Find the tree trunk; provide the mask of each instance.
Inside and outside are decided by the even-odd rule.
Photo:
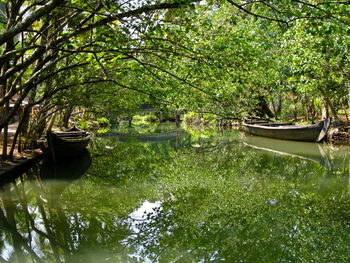
[[[307,107],[308,119],[309,119],[313,120],[316,116],[316,109],[314,103],[314,99],[311,99],[309,103],[308,101]]]
[[[335,120],[339,121],[339,117],[338,116],[336,107],[335,107],[333,102],[327,97],[325,92],[322,92],[323,98],[324,106],[322,114],[322,118],[328,118],[329,116],[329,108],[331,109]]]
[[[31,107],[25,107],[24,111],[23,116],[20,120],[14,136],[12,144],[9,155],[9,158],[12,159],[18,136],[20,136],[21,132],[26,124],[28,118],[29,120],[30,110]],[[18,147],[18,152],[21,152],[21,143],[19,140]]]
[[[8,134],[8,121],[4,124],[3,129],[3,144],[2,155],[3,159],[7,159],[7,154]],[[1,114],[1,120],[4,121],[9,111],[9,101],[7,101],[2,109]],[[7,85],[8,80],[4,80],[0,85],[1,85],[1,95],[2,99],[6,95],[7,91]],[[7,71],[9,67],[10,59],[7,59],[7,60],[3,65],[1,72],[2,75]],[[9,40],[6,45],[6,51],[10,51],[13,46],[13,40]],[[0,131],[1,133],[1,129],[0,127]]]
[[[278,119],[278,117],[281,113],[282,103],[282,97],[281,95],[277,95],[273,100],[272,98],[271,104],[273,111],[273,113],[276,119]],[[276,101],[277,99],[277,103]]]
[[[333,102],[332,101],[328,101],[329,106],[332,111],[334,119],[335,120],[339,121],[339,117],[337,111],[337,110]]]
[[[132,122],[133,116],[130,114],[128,117],[129,127],[132,127]]]
[[[273,118],[274,116],[274,115],[268,106],[268,105],[264,96],[259,96],[259,111],[261,111],[257,114],[262,116],[262,117],[266,115],[270,118]]]
[[[322,119],[325,119],[329,117],[329,111],[328,102],[325,97],[324,95],[323,97],[323,102],[322,115]]]
[[[348,81],[348,93],[347,97],[348,103],[348,107],[350,110],[350,81]]]
[[[57,112],[55,108],[54,110],[55,112],[53,114],[48,124],[47,130],[50,131],[51,131],[53,127],[57,116]]]
[[[2,154],[2,158],[5,159],[8,157],[7,154],[8,135],[8,125],[7,122],[3,128],[3,145]],[[9,103],[5,103],[5,105],[2,110],[2,118],[6,115],[9,109]],[[6,94],[6,84],[7,83],[3,84],[3,88],[2,92],[5,92]]]
[[[281,115],[282,109],[282,95],[278,95],[278,106],[276,110],[276,115]]]
[[[66,111],[65,112],[63,119],[63,126],[66,128],[68,128],[69,122],[69,120],[71,116],[73,109],[73,107],[68,107]]]
[[[345,109],[343,109],[345,114],[346,120],[346,122],[349,122],[348,113],[346,107],[343,108]]]
[[[7,158],[7,151],[8,135],[8,127],[6,124],[5,127],[3,129],[3,145],[2,154],[2,158],[5,159]]]
[[[180,127],[180,123],[179,116],[176,109],[175,111],[174,109],[174,114],[175,122],[178,129]]]
[[[296,96],[293,96],[293,102],[294,106],[293,110],[294,120],[297,120],[298,115],[297,108],[298,110],[297,105],[298,100],[297,100]]]

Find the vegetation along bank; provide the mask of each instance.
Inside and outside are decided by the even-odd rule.
[[[4,0],[0,4],[0,127],[2,141],[2,159],[11,159],[18,152],[37,147],[37,139],[53,127],[66,127],[73,121],[82,126],[98,122],[114,123],[121,119],[130,119],[141,111],[153,108],[162,120],[164,114],[172,115],[175,120],[182,114],[197,114],[206,121],[212,117],[222,125],[226,122],[240,121],[247,117],[259,117],[280,120],[300,120],[300,115],[308,123],[331,116],[335,124],[349,121],[349,42],[350,7],[348,1],[298,1],[294,0],[274,1],[246,1],[234,0],[212,1],[181,0],[165,1],[128,1],[121,3],[117,1],[73,1],[55,0],[33,1],[15,1]],[[12,137],[8,135],[8,128],[13,123],[19,123]],[[344,124],[341,132],[347,132],[348,124]]]

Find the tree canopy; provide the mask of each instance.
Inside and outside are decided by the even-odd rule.
[[[348,109],[349,67],[349,1],[328,1],[322,0],[304,1],[294,0],[272,1],[236,1],[232,0],[210,1],[181,0],[163,1],[82,1],[46,0],[42,1],[4,0],[0,6],[0,61],[1,111],[0,130],[4,130],[4,145],[7,144],[6,128],[16,114],[20,113],[20,122],[16,136],[24,136],[28,142],[34,141],[57,115],[66,123],[74,109],[80,108],[85,112],[104,114],[112,112],[122,115],[127,115],[137,110],[142,104],[151,103],[174,109],[213,113],[224,118],[241,118],[254,115],[281,117],[281,108],[284,115],[305,114],[312,117],[311,108],[317,113],[330,107],[336,118],[339,111]]]

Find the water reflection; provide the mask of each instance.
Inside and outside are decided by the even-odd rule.
[[[54,164],[45,162],[41,165],[35,167],[22,176],[16,181],[1,187],[0,197],[2,202],[2,209],[0,209],[0,221],[3,228],[2,234],[4,239],[1,245],[1,258],[3,262],[60,262],[70,254],[70,246],[72,246],[73,242],[70,236],[70,227],[71,219],[64,209],[65,200],[62,197],[64,191],[68,191],[69,186],[86,172],[91,163],[90,153],[86,150],[81,156],[63,164]]]
[[[84,174],[87,171],[91,164],[92,159],[89,152],[86,148],[80,156],[66,161],[62,163],[53,163],[49,161],[45,160],[42,164],[40,168],[40,173],[41,179],[46,180],[66,180],[70,181],[78,178]]]
[[[321,144],[317,143],[304,142],[273,139],[271,138],[254,136],[243,133],[242,138],[243,142],[247,145],[260,150],[273,152],[278,154],[287,155],[303,159],[314,161],[324,166],[329,170],[332,169],[330,161],[326,153]]]
[[[35,167],[10,184],[2,186],[0,217],[0,254],[3,262],[217,262],[341,262],[348,262],[350,258],[350,232],[349,155],[348,148],[334,150],[325,146],[333,170],[325,174],[325,167],[314,161],[323,154],[310,152],[304,159],[294,157],[304,152],[278,156],[272,160],[261,151],[247,146],[240,141],[238,132],[211,133],[192,132],[179,135],[177,140],[145,142],[139,141],[121,142],[116,135],[97,138],[94,147],[90,149],[92,160],[88,154],[79,161],[56,167],[45,164]]]
[[[116,135],[120,141],[125,142],[130,142],[134,141],[143,142],[160,142],[174,140],[179,140],[180,137],[184,134],[184,130],[175,130],[173,131],[165,132],[161,133],[141,134],[126,134],[122,133],[116,134]]]

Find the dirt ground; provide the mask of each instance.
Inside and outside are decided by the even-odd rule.
[[[0,162],[0,174],[1,174],[14,167],[15,166],[17,166],[24,161],[33,158],[38,155],[41,154],[41,150],[38,149],[34,150],[28,150],[22,151],[20,154],[18,151],[18,147],[15,148],[12,160],[7,160],[2,158],[2,153],[3,145],[2,143],[3,135],[4,134],[0,133],[0,145],[1,149]],[[18,123],[14,123],[14,124],[9,125],[8,132],[8,138],[7,153],[11,152],[10,151],[13,140]]]

